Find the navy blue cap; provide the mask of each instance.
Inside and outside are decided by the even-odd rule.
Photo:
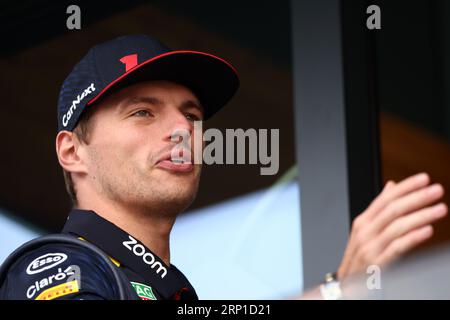
[[[189,88],[197,97],[205,110],[205,121],[225,105],[233,97],[239,86],[239,79],[235,68],[225,60],[211,54],[197,51],[185,50],[172,50],[157,40],[147,35],[130,35],[117,38],[95,46],[79,61],[65,80],[61,88],[58,101],[58,132],[63,130],[72,131],[75,127],[84,109],[90,106],[95,107],[95,102],[110,93],[140,81],[159,80],[173,81]]]

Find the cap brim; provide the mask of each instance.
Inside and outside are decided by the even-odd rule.
[[[141,81],[160,80],[172,81],[183,85],[190,88],[200,101],[205,110],[204,119],[207,120],[229,102],[239,87],[239,77],[234,67],[226,61],[216,56],[204,52],[183,50],[181,51],[171,51],[154,57],[140,64],[129,70],[106,86],[103,90],[86,104],[90,105],[101,98],[124,87]]]

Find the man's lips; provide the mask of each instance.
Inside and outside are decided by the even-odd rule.
[[[183,159],[188,160],[183,163],[182,162],[172,161],[171,153],[167,153],[162,156],[157,162],[155,166],[161,168],[177,172],[188,172],[192,171],[194,167],[191,160],[187,155],[191,155],[189,151],[185,151],[183,152],[187,152],[186,157],[183,157]]]
[[[192,163],[175,163],[170,160],[162,160],[156,164],[156,168],[157,167],[177,172],[189,172],[193,170],[194,166]]]

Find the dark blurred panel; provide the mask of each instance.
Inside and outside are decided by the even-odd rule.
[[[430,173],[433,181],[442,183],[447,191],[444,201],[450,204],[450,97],[450,1],[438,0],[388,1],[378,1],[382,14],[382,29],[375,31],[376,45],[376,69],[378,100],[381,111],[381,149],[383,176],[384,180],[393,179],[397,181],[415,173],[425,171]],[[447,218],[435,226],[435,237],[426,245],[431,245],[450,240],[450,220]]]

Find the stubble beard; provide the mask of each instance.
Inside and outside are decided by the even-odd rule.
[[[100,169],[98,182],[102,193],[110,200],[125,208],[131,209],[135,212],[139,212],[144,215],[153,215],[154,217],[169,218],[175,218],[192,204],[196,197],[198,189],[199,177],[194,182],[188,181],[190,185],[177,183],[176,179],[166,178],[161,174],[154,173],[154,178],[149,171],[143,172],[135,168],[123,171],[132,173],[128,174],[123,174],[123,176],[118,176],[104,170]],[[201,174],[196,172],[195,174]]]

